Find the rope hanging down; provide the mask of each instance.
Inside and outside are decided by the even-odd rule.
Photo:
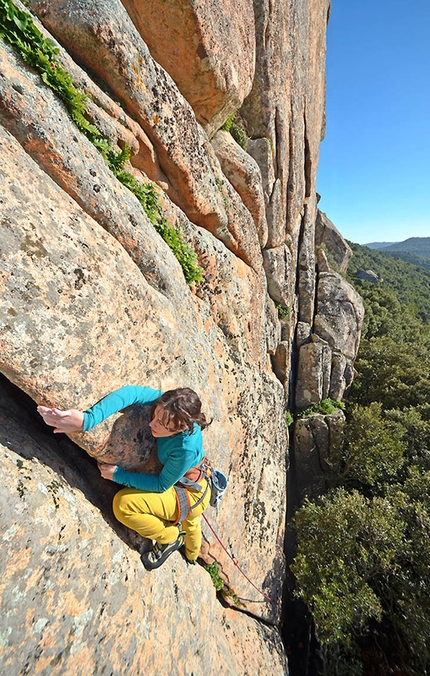
[[[227,555],[231,560],[243,576],[256,591],[260,594],[267,600],[276,605],[280,608],[280,603],[269,596],[265,593],[259,589],[255,585],[240,567],[237,559],[229,553],[227,549],[220,539],[213,527],[212,527],[204,513],[202,515],[205,521],[213,534]]]

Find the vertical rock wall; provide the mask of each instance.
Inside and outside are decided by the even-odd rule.
[[[203,267],[204,281],[189,287],[171,250],[154,229],[140,202],[110,172],[102,156],[75,126],[62,102],[4,41],[0,41],[1,260],[0,371],[34,402],[84,409],[123,383],[140,383],[162,389],[189,384],[199,393],[213,422],[205,434],[206,449],[231,481],[220,512],[207,515],[259,591],[279,601],[285,577],[284,545],[288,440],[285,411],[330,396],[340,399],[350,380],[360,332],[361,303],[329,262],[322,232],[315,264],[316,170],[324,124],[325,38],[328,0],[284,3],[204,2],[57,0],[28,2],[42,34],[59,42],[58,60],[90,98],[87,114],[117,151],[126,143],[132,150],[126,169],[140,182],[156,181],[164,219],[181,230]],[[114,486],[98,477],[93,459],[84,460],[70,441],[57,445],[4,394],[0,420],[5,489],[2,511],[4,577],[2,581],[2,659],[9,673],[76,673],[77,664],[81,673],[192,673],[221,673],[287,674],[287,665],[279,634],[280,607],[250,586],[207,527],[202,555],[208,563],[217,561],[224,579],[246,606],[247,615],[219,607],[209,576],[200,568],[189,570],[178,554],[152,576],[142,569],[138,554],[150,545],[117,526],[109,509]],[[139,471],[154,466],[154,453],[142,411],[132,409],[72,440],[90,455]],[[250,137],[245,151],[220,127],[234,111]],[[275,301],[288,316],[280,320]]]

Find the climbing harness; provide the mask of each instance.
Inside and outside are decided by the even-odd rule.
[[[211,494],[210,505],[218,509],[220,500],[227,487],[228,482],[225,476],[220,470],[214,469],[213,463],[208,458],[204,457],[201,463],[197,466],[188,470],[184,476],[174,485],[178,510],[178,514],[175,525],[188,517],[188,515],[202,503],[206,496],[208,491],[211,490]],[[189,492],[203,493],[195,503],[191,506]],[[200,485],[205,480],[205,486]]]
[[[241,568],[237,559],[232,552],[231,555],[208,520],[204,513],[202,514],[203,518],[222,548],[237,568],[244,578],[248,581],[251,586],[267,600],[276,605],[280,607],[279,601],[273,599],[255,585]]]

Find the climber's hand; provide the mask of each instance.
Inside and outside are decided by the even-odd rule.
[[[38,406],[37,410],[47,425],[54,427],[54,433],[69,433],[82,431],[84,418],[83,412],[75,409],[71,409],[66,411],[62,411],[56,408],[51,408],[43,406]]]
[[[102,477],[109,480],[113,480],[113,474],[114,472],[117,467],[117,465],[99,462],[98,463],[98,467]]]

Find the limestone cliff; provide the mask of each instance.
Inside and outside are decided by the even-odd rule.
[[[205,433],[205,449],[231,481],[219,514],[208,512],[209,519],[257,588],[279,602],[285,577],[284,544],[288,455],[287,409],[303,408],[328,396],[341,399],[352,378],[363,313],[361,301],[340,274],[348,251],[336,229],[320,226],[315,188],[319,144],[324,132],[325,38],[329,0],[294,0],[290,3],[189,1],[93,0],[29,0],[28,7],[43,37],[58,40],[56,62],[88,96],[85,116],[116,153],[127,146],[131,152],[124,169],[140,186],[155,181],[163,223],[178,228],[197,255],[204,279],[189,286],[173,251],[154,228],[151,214],[106,163],[106,155],[76,125],[58,94],[6,39],[0,40],[1,257],[0,370],[6,378],[0,401],[2,469],[2,609],[0,653],[6,673],[75,674],[159,674],[288,674],[288,667],[279,632],[280,609],[249,584],[205,525],[203,559],[218,562],[224,579],[247,608],[222,608],[206,571],[199,567],[188,570],[180,555],[172,556],[159,571],[148,574],[138,556],[150,545],[115,524],[109,505],[115,486],[99,478],[93,458],[101,458],[138,471],[155,465],[144,414],[133,408],[113,417],[89,433],[60,441],[38,426],[28,402],[84,409],[123,383],[143,384],[162,389],[188,384],[198,392],[213,423]],[[243,149],[220,126],[234,112],[249,137]],[[10,381],[29,397],[24,407]]]

